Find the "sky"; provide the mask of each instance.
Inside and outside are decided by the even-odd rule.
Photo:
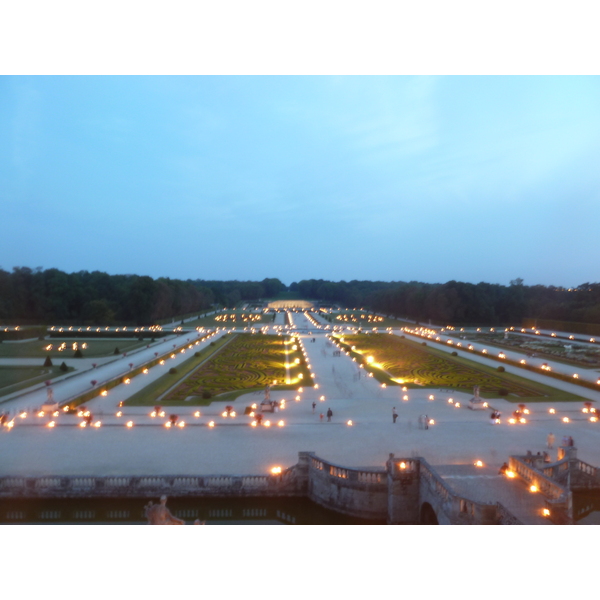
[[[519,276],[527,284],[570,286],[598,281],[598,228],[600,220],[600,77],[592,76],[16,76],[0,75],[0,202],[1,208],[0,269],[24,266],[189,279],[250,280],[277,277],[287,284],[304,279],[446,282],[450,280],[507,284]]]

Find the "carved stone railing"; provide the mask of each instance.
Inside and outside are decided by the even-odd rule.
[[[365,518],[384,520],[388,518],[392,499],[410,502],[397,510],[410,510],[410,520],[416,522],[418,505],[425,497],[454,524],[487,523],[520,524],[519,520],[499,503],[481,503],[456,494],[440,475],[422,458],[392,459],[387,468],[353,468],[341,466],[322,459],[311,452],[299,452],[299,463],[276,475],[224,475],[118,476],[93,477],[79,476],[70,477],[60,476],[26,477],[10,476],[0,477],[0,498],[54,497],[58,498],[81,497],[158,497],[162,495],[172,496],[217,497],[271,496],[308,497],[321,504],[339,512]],[[547,481],[548,495],[562,502],[564,488],[537,471],[538,481]],[[512,456],[512,467],[524,477],[533,477],[534,469]]]
[[[319,472],[329,475],[333,481],[343,479],[353,483],[372,485],[387,487],[386,469],[382,468],[364,469],[345,467],[339,466],[335,464],[316,457],[311,453],[309,465],[309,471]]]
[[[419,458],[420,466],[419,471],[422,485],[426,485],[430,494],[437,498],[442,510],[452,524],[486,524],[519,525],[523,523],[500,503],[487,503],[475,501],[459,495],[432,469],[425,459]]]
[[[555,481],[545,474],[545,470],[553,467],[547,467],[544,471],[536,468],[528,463],[521,457],[511,456],[509,459],[509,468],[513,471],[521,478],[529,483],[536,485],[543,495],[552,500],[561,500],[567,496],[569,491],[566,487]],[[566,464],[568,470],[568,460],[564,459],[564,463],[553,465],[559,470],[566,468],[562,465]]]
[[[254,495],[265,496],[301,496],[303,491],[298,488],[294,466],[277,475],[237,476],[191,476],[187,475],[165,476],[141,476],[73,477],[54,476],[34,477],[0,477],[0,497],[125,497],[130,496],[151,497],[164,495],[184,496],[188,495],[201,496],[237,495],[242,496]]]

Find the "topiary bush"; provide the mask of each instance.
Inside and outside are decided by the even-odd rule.
[[[200,352],[195,352],[194,355],[195,357],[199,357],[200,356]]]
[[[454,351],[450,354],[453,356],[457,356],[458,355],[456,351]]]
[[[427,346],[427,343],[426,342],[422,342],[421,345],[426,346]]]
[[[498,394],[502,396],[504,396],[508,395],[509,391],[505,388],[499,388],[498,390]]]
[[[74,356],[74,358],[83,358],[83,355],[80,349],[79,348],[75,351]]]
[[[61,371],[66,372],[68,371],[68,368],[65,362],[62,362],[62,363],[59,368]]]
[[[210,399],[212,396],[211,392],[207,390],[204,390],[202,393],[202,398],[205,399]]]
[[[171,367],[169,370],[169,374],[175,374],[177,373],[177,369],[175,367]]]
[[[214,340],[213,342],[210,343],[210,346],[214,346],[215,344]]]
[[[497,369],[498,372],[505,372],[505,367],[503,366],[498,366]]]
[[[121,354],[120,353],[120,351],[118,347],[116,347],[113,353],[115,355]]]
[[[52,360],[51,359],[49,355],[46,358],[43,366],[45,367],[49,367],[53,366]]]

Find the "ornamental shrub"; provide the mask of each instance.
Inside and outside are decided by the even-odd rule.
[[[115,355],[121,354],[120,353],[120,351],[118,347],[116,347],[113,353]]]
[[[498,372],[505,372],[505,367],[503,366],[498,366],[497,369]]]
[[[499,388],[498,390],[498,394],[502,396],[504,396],[508,395],[509,392],[508,389],[504,388]]]
[[[68,371],[68,368],[65,362],[62,362],[62,363],[59,368],[61,371],[66,372]]]
[[[175,367],[171,367],[169,370],[169,374],[175,374],[177,373],[177,369]]]
[[[83,355],[80,349],[78,347],[74,354],[74,358],[83,358]]]
[[[207,390],[204,390],[202,393],[202,398],[205,399],[210,399],[212,396],[211,392]]]
[[[457,356],[458,355],[456,351],[454,351],[450,354],[453,356]]]
[[[53,364],[49,355],[46,358],[43,366],[45,367],[49,367],[53,366]]]
[[[424,346],[427,346],[427,343],[425,342],[420,343]]]

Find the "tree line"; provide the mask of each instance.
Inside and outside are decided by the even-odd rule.
[[[585,283],[572,290],[551,286],[526,286],[521,279],[515,279],[507,286],[482,282],[477,284],[453,281],[441,284],[408,282],[301,280],[287,287],[278,278],[267,278],[260,281],[245,281],[183,280],[133,275],[110,275],[99,271],[68,273],[55,269],[16,267],[10,272],[0,269],[0,323],[35,324],[75,323],[104,325],[117,324],[149,325],[168,319],[205,310],[215,305],[234,308],[239,302],[249,302],[275,297],[286,290],[307,299],[339,304],[349,308],[364,308],[392,316],[409,318],[425,323],[461,325],[489,325],[520,324],[523,319],[530,318],[600,324],[600,283]]]
[[[277,279],[266,279],[260,282],[182,280],[133,275],[110,275],[99,271],[89,272],[66,273],[57,269],[31,269],[27,267],[16,267],[10,272],[0,269],[0,323],[30,324],[75,323],[104,325],[115,324],[149,325],[167,319],[207,309],[216,304],[233,307],[239,302],[274,295],[287,288]]]
[[[462,325],[487,325],[520,324],[525,318],[547,319],[588,323],[600,323],[600,283],[585,283],[571,290],[559,287],[538,285],[526,286],[520,278],[514,280],[507,286],[482,282],[477,284],[453,281],[441,284],[430,284],[418,282],[379,282],[363,281],[337,282],[310,279],[292,283],[290,289],[308,298],[337,303],[350,308],[364,308],[396,317],[404,317],[427,323]]]

